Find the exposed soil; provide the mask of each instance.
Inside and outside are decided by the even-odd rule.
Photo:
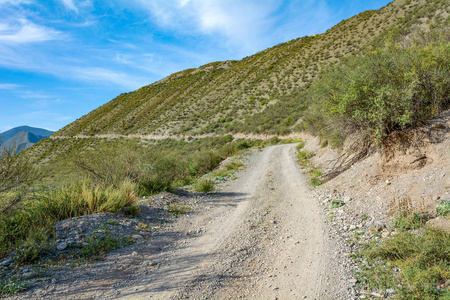
[[[446,111],[440,117],[433,120],[421,128],[391,135],[383,150],[375,152],[352,166],[348,170],[316,189],[315,194],[326,204],[334,199],[345,199],[347,203],[343,209],[359,216],[367,215],[381,223],[389,224],[391,205],[400,199],[410,199],[413,206],[426,212],[432,217],[436,217],[436,201],[442,199],[450,199],[450,111]],[[318,154],[313,158],[313,163],[326,170],[341,154],[340,150],[321,149],[318,139],[310,139],[307,147]],[[442,220],[437,222],[444,226],[447,220]],[[439,220],[433,219],[432,223]]]
[[[155,196],[148,204],[158,210],[168,203],[157,203],[163,198],[189,205],[191,210],[173,222],[163,213],[155,218],[155,211],[143,210],[138,220],[127,220],[125,216],[95,215],[68,221],[58,225],[59,232],[65,232],[61,228],[77,228],[81,222],[103,218],[103,223],[114,218],[117,222],[110,221],[107,230],[124,234],[132,234],[125,228],[135,228],[137,223],[147,222],[151,230],[138,232],[142,237],[135,244],[114,251],[103,260],[83,266],[72,267],[69,262],[59,266],[45,282],[35,283],[30,290],[13,298],[42,299],[89,299],[93,298],[152,299],[351,299],[353,291],[349,264],[337,240],[328,235],[329,230],[319,205],[310,195],[310,188],[298,168],[295,158],[295,144],[270,147],[255,151],[245,159],[246,168],[238,173],[238,179],[223,184],[219,191],[207,197],[191,194],[177,195],[167,194]],[[77,240],[70,230],[61,235],[67,239]]]

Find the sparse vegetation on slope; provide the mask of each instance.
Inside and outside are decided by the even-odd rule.
[[[319,78],[318,74],[344,57],[350,57],[361,52],[371,42],[382,43],[393,34],[406,35],[424,25],[442,23],[448,14],[448,3],[444,1],[433,1],[417,0],[404,3],[397,1],[386,6],[379,10],[367,11],[342,22],[332,28],[325,33],[296,39],[270,48],[238,61],[213,62],[196,69],[189,69],[175,74],[131,93],[123,94],[59,131],[54,135],[63,136],[112,134],[159,134],[168,135],[172,134],[191,135],[206,133],[246,132],[285,134],[298,129],[297,124],[305,114],[308,103],[304,91]]]

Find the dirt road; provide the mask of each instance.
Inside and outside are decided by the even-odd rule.
[[[107,259],[83,269],[61,273],[54,284],[41,289],[37,288],[28,294],[27,298],[41,297],[53,299],[292,299],[349,299],[347,274],[342,272],[340,256],[328,234],[327,225],[318,204],[310,195],[310,187],[301,173],[295,159],[295,144],[266,147],[246,157],[246,168],[238,173],[238,177],[212,196],[202,200],[193,211],[181,217],[166,230],[141,242],[110,254]]]
[[[283,145],[267,148],[249,158],[247,169],[241,173],[239,178],[206,205],[204,211],[193,217],[182,219],[177,226],[180,231],[196,230],[203,233],[195,238],[179,239],[173,249],[156,260],[162,261],[160,268],[149,274],[145,284],[121,290],[119,298],[128,299],[164,299],[177,298],[200,299],[296,299],[300,298],[315,299],[336,299],[339,278],[335,276],[330,248],[324,229],[324,225],[319,206],[309,196],[309,188],[295,161],[295,145]]]

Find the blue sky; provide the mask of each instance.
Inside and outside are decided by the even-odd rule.
[[[242,58],[282,42],[306,35],[321,33],[343,20],[365,10],[380,8],[391,1],[384,0],[162,0],[0,0],[0,132],[22,125],[57,130],[105,103],[122,93],[132,91],[180,70],[199,66],[214,61]]]

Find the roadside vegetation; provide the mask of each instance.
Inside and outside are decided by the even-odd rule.
[[[359,265],[360,271],[358,275],[358,282],[367,287],[372,291],[382,295],[389,293],[396,299],[450,299],[449,283],[450,277],[450,234],[442,229],[424,225],[429,217],[421,208],[413,207],[409,199],[402,199],[397,202],[393,217],[392,226],[397,230],[395,234],[381,240],[375,240],[367,244],[362,245],[362,249],[354,256]]]
[[[315,156],[315,152],[305,150],[304,148],[306,144],[304,141],[300,141],[296,147],[297,153],[298,162],[302,168],[305,168],[310,177],[310,184],[314,186],[318,186],[324,183],[324,181],[320,179],[322,172],[319,167],[315,167],[310,165],[310,159]]]
[[[259,140],[234,140],[231,136],[185,140],[136,140],[120,139],[112,141],[105,139],[65,140],[44,140],[22,155],[14,155],[14,152],[3,150],[0,162],[2,179],[0,203],[0,258],[13,251],[15,263],[29,263],[37,260],[55,246],[53,226],[60,220],[100,212],[115,212],[122,211],[132,217],[140,211],[136,201],[141,196],[146,196],[170,189],[174,186],[194,185],[199,192],[207,193],[214,189],[214,180],[199,178],[216,168],[222,160],[247,148],[264,144]],[[237,161],[227,165],[221,175],[225,176],[241,166]],[[185,209],[168,208],[178,215]]]

